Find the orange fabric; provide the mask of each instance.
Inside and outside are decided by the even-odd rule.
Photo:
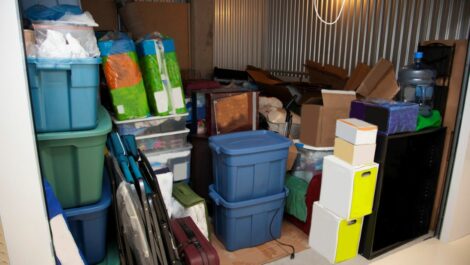
[[[133,86],[139,83],[142,79],[141,73],[138,65],[129,55],[124,53],[125,54],[114,54],[109,56],[106,61],[103,68],[108,86],[111,89],[116,89],[120,88]]]

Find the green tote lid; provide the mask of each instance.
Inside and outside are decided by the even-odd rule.
[[[104,135],[110,132],[112,128],[111,118],[107,111],[104,107],[100,106],[98,110],[98,125],[95,129],[89,130],[80,131],[58,132],[47,133],[37,134],[37,140],[40,141],[53,140],[70,139],[91,137]]]
[[[185,207],[190,207],[199,203],[204,202],[205,202],[205,200],[197,194],[185,183],[183,182],[179,182],[181,183],[177,183],[173,186],[173,190],[172,194],[175,199]]]

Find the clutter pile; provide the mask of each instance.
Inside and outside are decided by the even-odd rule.
[[[119,31],[116,4],[111,0],[116,19],[99,26],[91,13],[81,10],[80,0],[74,5],[23,5],[24,16],[30,23],[24,33],[28,67],[28,76],[40,160],[51,221],[63,218],[68,224],[51,227],[67,237],[74,258],[88,264],[220,264],[219,255],[209,240],[215,236],[231,252],[280,239],[284,217],[309,235],[308,244],[332,263],[348,260],[357,255],[363,226],[373,209],[380,164],[375,162],[378,139],[399,134],[404,135],[442,126],[441,114],[434,106],[436,72],[423,63],[423,54],[417,52],[414,63],[400,70],[398,84],[391,62],[381,58],[372,68],[360,62],[349,76],[345,69],[308,60],[305,65],[311,82],[290,82],[298,77],[290,73],[287,81],[253,65],[243,71],[215,67],[212,80],[188,79],[183,73],[191,70],[188,34],[178,34],[180,29],[188,29],[188,4],[175,6],[175,13],[187,15],[168,27],[175,36],[159,33],[160,22],[153,12],[158,3],[122,3],[119,12],[128,32]],[[95,7],[94,12],[106,11]]]

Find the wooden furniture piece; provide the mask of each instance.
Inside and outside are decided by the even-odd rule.
[[[448,81],[448,91],[445,106],[442,126],[447,127],[446,135],[444,139],[443,154],[437,183],[435,199],[434,199],[430,230],[435,230],[439,220],[439,215],[441,208],[443,192],[447,176],[447,173],[453,138],[457,120],[457,115],[461,93],[465,67],[465,62],[467,54],[467,50],[468,40],[433,40],[431,41],[424,41],[419,44],[422,45],[428,45],[437,43],[449,46],[454,46],[454,55],[452,59],[452,64],[450,78]],[[438,79],[436,83],[439,85],[443,85],[446,80]]]
[[[431,215],[442,154],[446,128],[439,128],[416,132],[386,136],[378,134],[375,161],[380,164],[373,207],[373,213],[365,218],[361,240],[360,254],[369,259],[373,258],[420,236],[428,233],[431,219]]]

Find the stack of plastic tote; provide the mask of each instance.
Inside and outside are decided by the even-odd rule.
[[[215,183],[209,187],[209,195],[214,202],[215,206],[213,218],[215,231],[218,238],[225,246],[227,250],[232,251],[243,248],[255,246],[281,237],[281,228],[284,210],[284,204],[287,190],[284,186],[288,149],[291,144],[289,139],[270,131],[247,131],[235,133],[213,136],[209,138],[209,145],[212,151],[213,167]]]
[[[313,209],[309,243],[311,247],[325,257],[332,263],[342,262],[357,256],[363,221],[363,217],[372,213],[372,209],[378,170],[378,164],[374,162],[376,144],[377,126],[365,122],[357,119],[339,119],[336,124],[336,136],[333,156],[324,157],[322,184],[319,202],[315,202]]]
[[[74,15],[66,14],[57,21],[48,21],[34,24],[37,53],[29,53],[28,62],[28,75],[35,127],[37,132],[38,150],[43,178],[47,179],[64,210],[71,232],[87,263],[93,264],[102,261],[106,253],[106,237],[107,211],[111,201],[108,182],[103,182],[103,166],[106,137],[112,126],[111,120],[106,110],[98,105],[99,71],[100,60],[95,36],[92,27],[79,25],[70,20],[79,17],[93,20],[88,13]]]

